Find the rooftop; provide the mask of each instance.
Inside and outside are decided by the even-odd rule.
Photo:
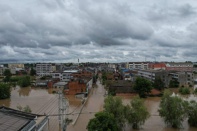
[[[0,129],[1,131],[5,130],[14,131],[20,130],[27,126],[27,125],[31,124],[35,125],[35,121],[32,121],[35,119],[36,115],[28,113],[23,112],[9,108],[3,106],[1,107],[0,108]]]

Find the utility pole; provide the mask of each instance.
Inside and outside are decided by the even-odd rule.
[[[61,127],[61,109],[62,103],[61,98],[62,100],[62,94],[60,90],[58,92],[59,97],[58,102],[58,108],[59,120],[59,124]]]
[[[59,123],[61,130],[62,131],[66,131],[67,125],[66,117],[67,119],[66,114],[67,113],[66,110],[67,112],[68,103],[64,96],[63,95],[62,91],[60,88],[58,92],[59,96],[59,106],[58,104],[59,108]]]

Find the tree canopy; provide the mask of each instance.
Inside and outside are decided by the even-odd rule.
[[[193,126],[197,127],[197,119],[196,121],[197,115],[197,102],[193,101],[192,100],[189,104],[188,111],[188,123],[192,126]]]
[[[110,113],[112,113],[114,116],[118,125],[119,130],[122,129],[122,128],[124,125],[126,121],[125,116],[125,107],[122,102],[122,99],[119,97],[108,96],[104,101],[104,111]]]
[[[3,73],[4,77],[5,75],[4,82],[9,82],[12,75],[9,69],[6,69]]]
[[[10,86],[9,85],[4,83],[0,83],[0,99],[4,99],[9,98],[11,94],[10,90]]]
[[[31,67],[30,74],[32,76],[36,75],[36,70],[35,70],[32,68]]]
[[[165,91],[160,103],[160,109],[158,110],[160,115],[164,120],[164,121],[166,124],[171,126],[175,128],[180,128],[182,125],[183,120],[187,117],[187,110],[188,104],[187,102],[182,100],[180,97],[176,96],[171,96],[171,94],[169,90],[167,90]]]
[[[139,77],[135,80],[134,90],[136,90],[136,93],[137,91],[140,97],[145,97],[147,93],[150,93],[152,88],[151,83],[149,80]]]
[[[156,77],[154,81],[153,86],[155,89],[162,90],[165,88],[165,84],[164,83],[160,77]]]
[[[131,107],[127,106],[127,113],[126,117],[129,123],[132,124],[132,125],[134,129],[138,129],[139,127],[145,123],[145,121],[150,115],[147,109],[144,104],[144,101],[138,97],[134,97],[136,98],[133,98],[130,104]]]
[[[118,130],[117,121],[115,119],[114,115],[110,113],[106,112],[99,112],[95,114],[95,118],[91,119],[88,124],[87,127],[88,131],[120,131]]]
[[[31,84],[30,79],[30,77],[28,76],[23,76],[22,78],[21,76],[18,82],[18,84],[22,87],[26,87],[30,85]]]

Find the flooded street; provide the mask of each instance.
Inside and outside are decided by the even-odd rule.
[[[24,106],[29,105],[33,113],[40,114],[50,114],[48,115],[58,114],[58,94],[53,94],[51,89],[27,87],[28,88],[21,88],[17,86],[15,89],[13,87],[11,94],[11,99],[0,100],[0,105],[4,105],[11,108],[17,109],[18,105]],[[90,119],[93,118],[95,113],[103,110],[104,98],[105,90],[99,81],[97,81],[97,87],[92,89],[89,94],[88,99],[83,106],[81,99],[75,98],[75,96],[65,96],[69,102],[69,108],[67,112],[70,113],[67,117],[73,120],[73,122],[67,126],[67,131],[86,131],[86,127]],[[145,123],[139,131],[196,131],[197,128],[189,127],[186,119],[183,124],[184,129],[175,129],[167,127],[159,115],[157,110],[158,110],[161,97],[150,97],[145,100],[145,104],[149,111],[151,115],[149,119]],[[49,127],[50,131],[59,131],[59,125],[58,116],[49,116]],[[123,95],[119,97],[123,99],[124,104],[128,104],[133,97],[134,96],[127,96]],[[183,98],[190,100],[197,100],[197,96],[192,95]],[[133,131],[130,126],[127,125],[125,128],[125,131]],[[178,90],[172,90],[176,93]]]
[[[82,131],[86,131],[86,127],[88,123],[91,118],[95,118],[94,117],[95,112],[98,112],[103,110],[104,98],[105,90],[99,81],[97,81],[97,88],[93,88],[90,93],[88,97],[89,97],[83,108],[81,113],[78,119],[75,124],[76,125],[72,125],[72,124],[68,126],[67,130],[70,131],[77,131],[81,130]]]

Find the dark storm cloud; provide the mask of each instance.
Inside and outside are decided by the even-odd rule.
[[[193,58],[188,56],[194,56],[194,50],[189,51],[185,51],[185,48],[197,47],[196,42],[197,35],[196,31],[197,27],[197,3],[193,0],[187,0],[189,1],[180,0],[177,4],[177,0],[166,0],[165,2],[156,0],[149,1],[149,0],[140,1],[130,0],[107,0],[109,1],[102,0],[98,1],[82,0],[29,0],[27,1],[23,0],[17,1],[13,0],[7,1],[3,0],[0,4],[0,50],[1,56],[0,60],[30,60],[34,61],[38,60],[61,60],[72,61],[80,57],[85,61],[137,61],[142,60],[146,57],[152,60],[156,56],[161,59],[168,60],[173,59],[182,60],[182,56],[192,59]]]

